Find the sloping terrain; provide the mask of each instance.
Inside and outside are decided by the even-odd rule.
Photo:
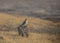
[[[5,13],[0,13],[0,43],[60,43],[60,22],[56,23],[51,21],[39,19],[40,18],[36,18],[24,16],[11,15],[5,14],[7,13],[3,14]],[[25,18],[27,18],[29,22],[27,26],[29,27],[26,27],[30,30],[29,35],[29,37],[28,38],[19,36],[17,30],[17,26],[18,26],[23,22]]]
[[[28,19],[29,23],[28,24],[28,28],[39,29],[45,29],[43,28],[48,29],[51,28],[49,29],[55,28],[56,28],[56,27],[59,23],[60,22],[56,23],[55,23],[51,21],[41,19],[37,18],[35,18],[27,16],[16,16],[15,14],[15,16],[2,13],[0,13],[0,24],[3,28],[3,26],[10,27],[8,26],[12,27],[10,26],[15,27],[16,27],[21,24],[24,20],[26,17]]]

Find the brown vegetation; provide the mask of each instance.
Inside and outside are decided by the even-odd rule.
[[[8,15],[8,14],[0,13],[0,43],[60,43],[60,34],[50,34],[49,31],[51,31],[53,29],[54,31],[56,30],[59,29],[60,26],[60,22],[59,23],[54,23],[52,21],[44,20],[38,18],[28,17],[27,16],[19,16],[19,17],[18,16]],[[22,23],[22,21],[26,18],[28,18],[29,24],[27,25],[28,27],[27,27],[29,29],[32,28],[33,32],[35,28],[35,30],[39,30],[39,31],[36,31],[36,33],[31,33],[31,29],[29,34],[29,37],[27,38],[26,37],[22,37],[18,35],[18,33],[17,33],[17,28],[16,27]],[[43,33],[37,33],[41,31],[39,29],[41,29],[44,30]],[[48,32],[47,33],[44,32],[45,30],[48,30]],[[3,32],[2,30],[4,30]],[[5,30],[7,30],[6,32]],[[46,29],[44,30],[44,29]],[[12,30],[14,30],[12,31]],[[58,31],[57,32],[58,33]],[[16,30],[16,31],[15,30]],[[49,33],[49,34],[48,33]]]

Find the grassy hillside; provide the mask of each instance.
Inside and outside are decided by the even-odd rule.
[[[0,13],[0,43],[59,43],[60,42],[60,34],[50,34],[50,32],[53,33],[55,32],[55,33],[58,33],[60,31],[58,30],[60,28],[60,22],[59,23],[55,23],[56,22],[48,21],[48,20],[43,20],[38,18],[28,17],[27,16],[16,16],[16,15],[14,16],[13,15],[8,15],[8,14]],[[29,37],[27,38],[26,37],[22,37],[18,35],[17,30],[16,30],[17,28],[15,28],[23,22],[25,18],[27,18],[29,22],[27,26],[28,26],[28,29],[30,29]],[[2,31],[2,30],[7,30],[7,31]],[[12,32],[11,30],[13,30]],[[14,31],[15,29],[16,31]],[[33,32],[31,33],[31,31]],[[42,32],[44,32],[42,33]],[[9,31],[8,31],[9,30]],[[35,33],[34,33],[35,32]],[[39,33],[40,32],[40,33]],[[48,34],[47,33],[48,33]]]
[[[51,22],[53,21],[44,20],[37,18],[30,17],[24,16],[15,16],[17,15],[14,16],[2,13],[0,13],[0,25],[5,25],[6,24],[16,26],[14,25],[18,26],[17,25],[22,23],[23,22],[25,18],[27,18],[29,22],[28,25],[28,27],[39,28],[44,28],[44,26],[54,26],[58,24],[56,23]]]
[[[15,15],[14,17],[14,15],[10,15],[2,13],[0,13],[0,29],[4,28],[2,29],[8,28],[6,29],[11,28],[9,29],[13,28],[13,29],[20,25],[24,20],[26,18],[27,18],[29,22],[27,26],[29,27],[27,28],[34,29],[51,29],[49,30],[53,29],[53,30],[57,29],[58,25],[59,25],[60,27],[59,23],[60,25],[60,22],[56,23],[52,22],[53,21],[44,20],[37,18],[30,17],[26,16],[19,16]]]

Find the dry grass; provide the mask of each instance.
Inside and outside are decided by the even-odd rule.
[[[38,18],[29,17],[25,16],[21,16],[17,17],[19,16],[14,16],[2,13],[0,13],[0,25],[9,25],[10,26],[11,24],[14,28],[15,25],[15,27],[19,25],[23,22],[25,18],[27,18],[29,22],[28,26],[29,28],[32,27],[35,29],[40,28],[45,28],[47,25],[49,27],[57,25],[57,23],[53,23],[53,22],[47,20],[43,20]]]
[[[60,41],[57,40],[55,35],[54,34],[52,35],[46,34],[42,34],[30,33],[28,38],[24,37],[18,36],[17,32],[16,32],[10,31],[12,32],[0,32],[2,34],[0,34],[3,38],[4,39],[0,39],[0,43],[59,43]]]
[[[60,39],[59,38],[60,38],[60,36],[58,37],[58,39],[57,38],[56,35],[53,34],[40,33],[39,35],[38,33],[29,33],[29,37],[27,38],[26,37],[22,37],[18,35],[18,33],[16,31],[9,31],[7,32],[7,31],[0,31],[0,43],[59,43],[60,42]],[[51,29],[54,28],[54,26],[60,26],[60,24],[59,24],[60,22],[59,23],[53,23],[52,21],[44,20],[38,18],[28,17],[27,16],[19,16],[19,17],[17,16],[8,15],[8,14],[0,13],[0,29],[6,29],[6,25],[7,27],[13,27],[12,29],[15,28],[24,21],[25,18],[27,18],[29,22],[29,24],[27,25],[28,26],[28,28],[31,28],[32,27],[33,29],[38,29],[39,28],[39,29],[48,29],[48,28],[51,28]],[[8,28],[8,29],[11,29],[11,28]],[[5,26],[5,27],[4,26]],[[58,36],[58,35],[57,35]],[[59,40],[58,39],[59,39]]]

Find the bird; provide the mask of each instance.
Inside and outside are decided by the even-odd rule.
[[[22,24],[17,27],[18,29],[18,34],[21,35],[22,35],[22,38],[25,34],[28,38],[28,29],[26,28],[28,23],[28,20],[26,18],[22,23]]]

